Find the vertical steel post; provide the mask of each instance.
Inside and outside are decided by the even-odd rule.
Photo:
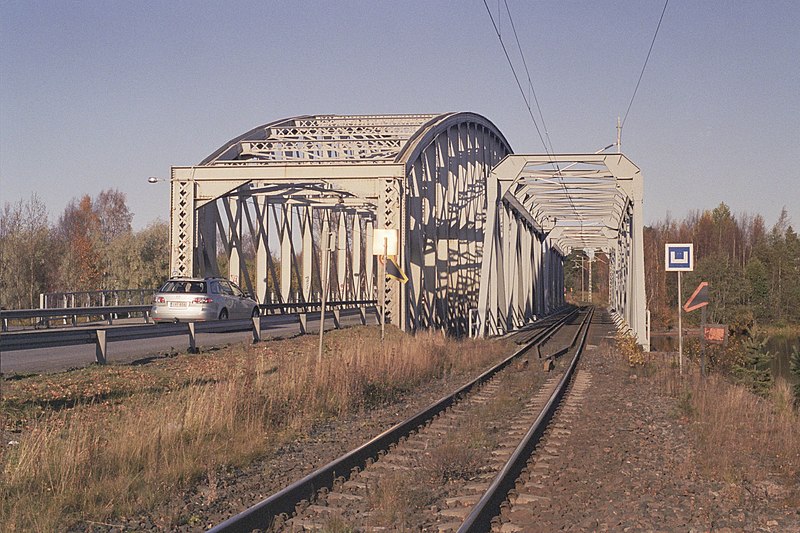
[[[678,276],[678,336],[679,358],[679,372],[682,376],[683,361],[682,354],[682,349],[683,345],[682,340],[682,308],[681,304],[682,300],[681,277],[681,272],[680,270],[677,272]]]
[[[386,261],[388,261],[388,239],[384,237],[383,256],[383,262],[381,262],[380,275],[380,284],[381,288],[380,292],[381,296],[381,340],[383,341],[385,337],[385,306],[386,284]]]

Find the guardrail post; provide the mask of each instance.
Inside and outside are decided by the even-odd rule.
[[[150,322],[149,311],[144,311],[143,314],[144,320],[146,324],[149,324]]]
[[[3,318],[2,321],[2,330],[3,332],[7,332],[8,330],[8,320],[7,318]]]
[[[108,325],[113,325],[113,318],[114,314],[109,312],[106,316]]]
[[[193,354],[198,353],[196,346],[196,342],[195,323],[193,322],[188,322],[189,344],[189,353]]]
[[[106,331],[101,329],[96,330],[96,362],[99,364],[106,364],[107,358],[107,352]]]
[[[253,325],[252,329],[253,339],[254,344],[261,341],[261,333],[260,328],[261,316],[252,317],[252,321]]]
[[[303,312],[298,314],[299,318],[300,332],[302,335],[307,334],[307,313]]]

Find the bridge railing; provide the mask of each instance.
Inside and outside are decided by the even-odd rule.
[[[150,304],[156,289],[115,289],[107,290],[41,293],[39,309],[64,308],[80,308],[137,305],[146,305]]]

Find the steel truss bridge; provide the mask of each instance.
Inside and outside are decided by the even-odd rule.
[[[326,286],[326,299],[340,301],[378,299],[380,266],[372,251],[374,229],[396,229],[399,233],[398,263],[409,278],[405,285],[392,280],[385,284],[387,319],[405,330],[439,328],[455,334],[497,334],[507,332],[563,306],[564,257],[573,249],[604,252],[609,256],[610,308],[644,346],[649,347],[645,302],[642,229],[642,177],[638,168],[622,154],[515,155],[506,139],[491,121],[472,112],[433,115],[299,116],[259,126],[229,141],[197,165],[171,168],[171,275],[200,276],[227,274],[257,297],[261,304],[319,302]]]

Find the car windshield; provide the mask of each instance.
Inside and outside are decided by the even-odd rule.
[[[176,293],[199,294],[206,294],[206,283],[203,281],[170,280],[165,283],[165,284],[160,290],[159,292],[166,293]]]

